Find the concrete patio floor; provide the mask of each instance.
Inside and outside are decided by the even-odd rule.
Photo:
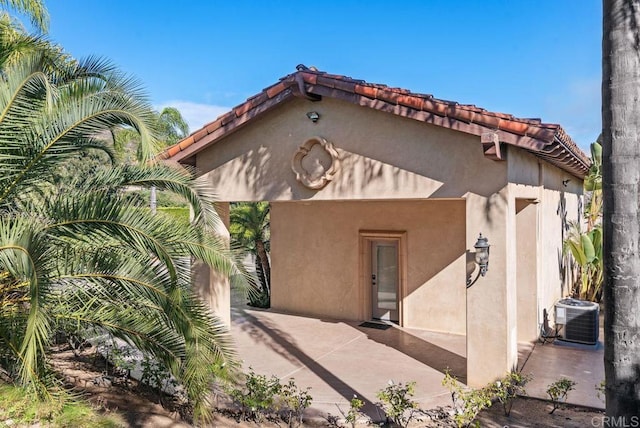
[[[466,378],[466,336],[439,333],[393,326],[385,330],[361,327],[359,322],[325,320],[287,314],[235,305],[232,309],[232,333],[245,371],[251,368],[258,374],[278,376],[284,383],[292,377],[300,388],[309,388],[314,400],[307,416],[340,415],[338,407],[347,412],[350,398],[356,395],[365,402],[364,413],[375,419],[380,417],[376,408],[376,392],[385,387],[390,380],[397,382],[416,381],[415,399],[423,410],[451,404],[450,392],[440,385],[447,367],[463,384]],[[569,394],[568,402],[603,409],[605,404],[596,396],[596,387],[604,377],[603,350],[587,350],[549,344],[523,345],[519,349],[520,365],[525,373],[534,375],[527,389],[528,395],[547,399],[546,386],[564,376],[577,382],[576,389]]]

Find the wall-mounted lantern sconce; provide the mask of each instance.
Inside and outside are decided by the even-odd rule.
[[[319,120],[320,116],[318,112],[314,111],[311,111],[305,114],[313,123],[315,123]]]
[[[475,250],[475,262],[479,268],[478,272],[476,276],[473,280],[469,279],[467,281],[467,288],[471,287],[478,279],[480,276],[484,276],[488,270],[489,254],[490,246],[488,243],[488,239],[480,233],[477,241],[474,246]]]

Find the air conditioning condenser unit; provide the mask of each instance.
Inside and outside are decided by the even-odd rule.
[[[570,298],[566,298],[558,301],[555,306],[555,324],[563,327],[559,340],[578,343],[594,345],[598,342],[599,334],[599,306],[597,303]]]

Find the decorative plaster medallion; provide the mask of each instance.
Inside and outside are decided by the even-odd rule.
[[[313,137],[305,142],[295,153],[292,160],[292,170],[296,175],[296,179],[302,184],[309,189],[318,190],[324,187],[332,180],[338,169],[339,155],[332,143],[321,137]],[[326,152],[329,158],[323,161],[322,156]],[[316,146],[325,152],[323,153],[319,153],[315,150]]]

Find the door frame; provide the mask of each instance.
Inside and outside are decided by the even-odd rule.
[[[407,235],[406,231],[380,231],[360,230],[359,235],[359,298],[362,303],[360,310],[360,318],[364,321],[372,320],[372,299],[371,274],[372,262],[371,246],[372,241],[398,241],[398,266],[399,272],[398,297],[398,325],[404,326],[404,299],[407,293]]]

